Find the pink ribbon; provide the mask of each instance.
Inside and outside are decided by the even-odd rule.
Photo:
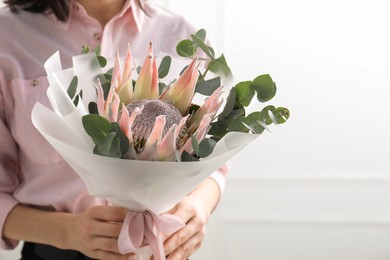
[[[157,215],[149,211],[139,212],[129,211],[126,216],[118,240],[119,252],[123,254],[129,253],[142,246],[144,241],[150,245],[155,259],[158,260],[164,260],[166,259],[163,246],[163,234],[168,236],[185,226],[182,220],[174,215],[170,214],[163,214]]]

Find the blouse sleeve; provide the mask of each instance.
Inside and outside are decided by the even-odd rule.
[[[7,93],[5,89],[5,83],[0,71],[0,206],[0,226],[2,231],[3,229],[5,221],[9,213],[18,202],[14,197],[13,193],[20,183],[19,176],[19,168],[17,146],[10,132],[6,119],[5,96]],[[17,246],[18,241],[7,239],[2,236],[0,242],[0,248],[5,249],[11,249]]]

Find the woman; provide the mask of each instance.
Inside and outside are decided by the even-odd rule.
[[[1,248],[14,248],[20,240],[27,241],[23,249],[22,259],[128,259],[132,254],[122,255],[118,252],[117,240],[126,211],[121,208],[110,206],[104,201],[96,199],[90,196],[81,180],[77,175],[50,146],[31,124],[31,110],[35,102],[48,103],[45,92],[48,84],[43,64],[55,51],[59,50],[65,68],[72,66],[71,57],[80,53],[83,44],[93,48],[101,44],[102,55],[112,57],[118,48],[121,54],[126,52],[127,43],[131,44],[134,58],[139,61],[147,52],[148,43],[152,40],[156,54],[160,51],[174,55],[176,44],[197,30],[184,18],[164,9],[135,0],[97,0],[93,1],[81,0],[77,1],[55,0],[9,0],[4,2],[9,6],[0,11],[0,117],[0,221],[2,232]],[[165,240],[164,249],[168,259],[186,259],[198,249],[204,237],[206,223],[212,211],[218,203],[226,171],[221,170],[205,181],[169,212],[176,215],[186,223],[185,227]]]

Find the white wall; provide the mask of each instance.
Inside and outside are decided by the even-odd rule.
[[[390,120],[387,114],[390,110],[390,76],[388,72],[390,65],[390,38],[386,32],[390,19],[386,11],[387,1],[331,1],[322,2],[305,0],[239,1],[226,0],[219,3],[216,17],[220,19],[217,24],[218,43],[233,68],[236,81],[248,79],[262,73],[270,73],[277,83],[278,91],[274,104],[286,106],[291,109],[291,120],[284,125],[272,128],[272,134],[266,134],[250,145],[231,161],[232,167],[225,196],[209,227],[209,237],[196,259],[227,259],[336,260],[353,259],[370,260],[389,259],[390,225],[390,163],[388,159],[390,144]],[[203,19],[200,14],[191,13],[201,23],[214,25],[212,19]],[[200,1],[202,7],[208,1]]]
[[[390,76],[388,72],[390,65],[390,38],[386,32],[390,19],[386,12],[386,1],[375,0],[369,4],[365,1],[331,0],[322,3],[306,0],[289,1],[285,0],[263,1],[244,0],[239,2],[231,0],[207,1],[196,1],[197,5],[181,1],[171,0],[167,2],[169,7],[186,14],[199,25],[208,28],[217,45],[217,49],[225,53],[234,72],[236,81],[250,79],[259,74],[270,73],[277,83],[278,91],[274,104],[286,106],[291,109],[291,120],[285,125],[272,128],[273,133],[264,135],[233,161],[233,176],[238,166],[240,176],[256,177],[264,174],[281,175],[302,174],[306,175],[331,174],[388,174],[390,167],[390,163],[388,159],[390,120],[386,112],[390,110]]]

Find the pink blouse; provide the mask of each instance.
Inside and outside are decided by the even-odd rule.
[[[145,2],[145,13],[134,0],[128,0],[120,13],[113,18],[104,28],[94,19],[88,15],[82,5],[75,1],[71,3],[70,17],[67,22],[59,22],[53,14],[38,14],[22,11],[16,14],[10,12],[9,8],[0,8],[0,174],[0,225],[1,231],[7,215],[16,204],[32,205],[45,209],[76,213],[99,201],[89,195],[81,179],[43,138],[31,123],[31,110],[36,101],[49,105],[45,92],[48,84],[43,64],[53,53],[59,49],[64,69],[72,66],[71,57],[80,53],[83,45],[94,47],[101,44],[103,56],[112,57],[118,48],[121,54],[126,52],[127,43],[131,44],[133,55],[136,60],[141,60],[146,55],[149,41],[153,41],[156,54],[161,51],[175,56],[176,44],[197,30],[185,18],[160,7],[154,6]],[[212,175],[223,191],[226,171],[226,166]],[[4,239],[0,240],[0,248],[14,248],[18,242]]]

